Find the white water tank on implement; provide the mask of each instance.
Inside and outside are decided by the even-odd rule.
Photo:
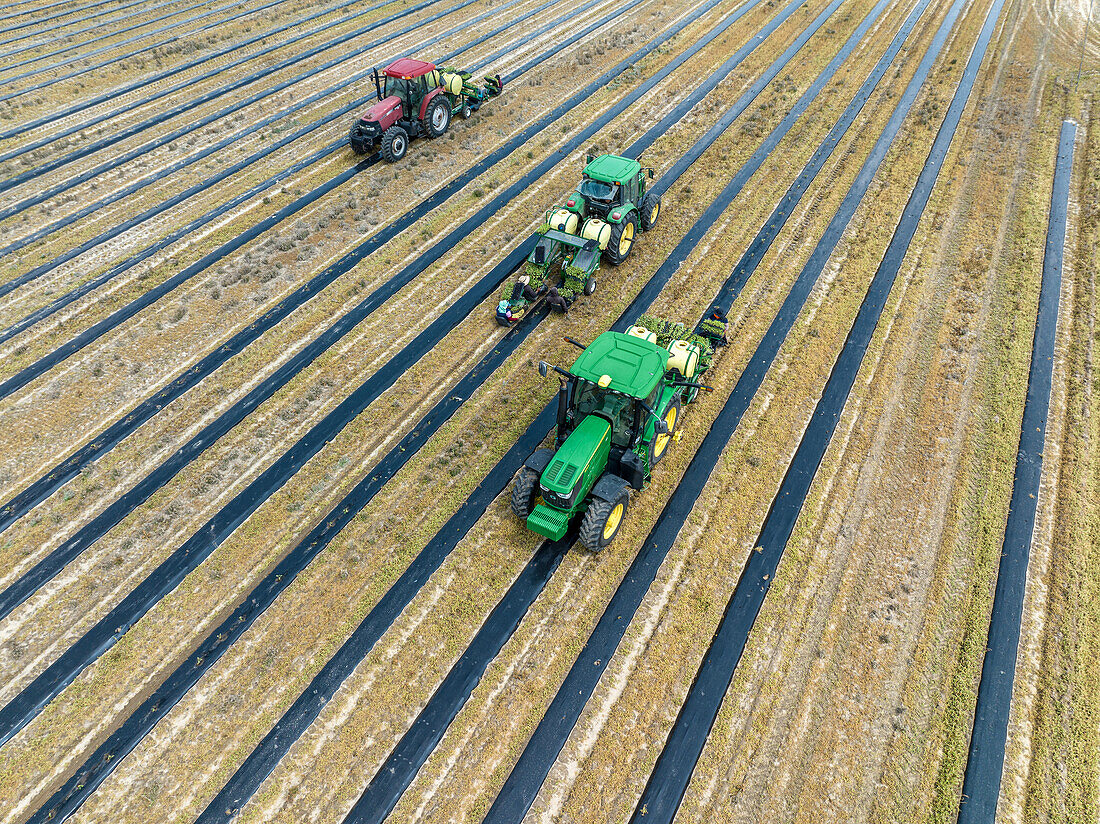
[[[652,343],[656,344],[657,340],[657,334],[643,327],[639,326],[633,326],[625,333],[628,335],[643,339]]]
[[[583,224],[581,235],[584,239],[591,240],[596,240],[601,251],[606,249],[611,237],[611,225],[597,218],[590,218]]]
[[[684,340],[675,340],[669,348],[670,355],[665,369],[669,370],[676,369],[684,379],[689,380],[694,377],[698,364],[701,351],[699,347]]]
[[[463,87],[463,80],[460,75],[451,73],[444,73],[441,78],[443,87],[445,91],[452,95],[457,96],[461,94]]]
[[[550,216],[547,222],[552,229],[564,232],[568,234],[575,235],[577,231],[579,220],[578,216],[574,213],[563,208],[557,208]]]

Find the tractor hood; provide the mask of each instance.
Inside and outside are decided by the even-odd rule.
[[[365,125],[375,123],[383,130],[394,124],[401,117],[402,109],[402,99],[396,95],[391,95],[374,104],[360,119],[360,123]]]
[[[565,509],[571,509],[592,485],[605,466],[611,442],[611,424],[601,416],[589,415],[583,419],[556,452],[539,480],[544,499],[551,505]]]

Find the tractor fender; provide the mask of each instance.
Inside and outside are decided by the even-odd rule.
[[[419,111],[419,119],[423,121],[426,117],[428,108],[432,101],[439,95],[444,93],[443,87],[437,87],[426,94],[421,103]]]
[[[610,473],[604,473],[599,479],[593,487],[590,493],[591,497],[613,503],[617,501],[625,490],[630,486],[625,479]]]
[[[609,210],[607,216],[603,219],[610,224],[620,224],[629,218],[631,214],[636,213],[637,209],[632,204],[628,204],[621,207],[614,207]]]
[[[543,448],[537,450],[533,453],[525,460],[524,465],[540,474],[546,469],[554,455],[554,450],[547,448]]]

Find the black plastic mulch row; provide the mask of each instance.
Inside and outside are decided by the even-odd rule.
[[[984,824],[995,821],[1000,792],[1031,544],[1035,526],[1042,471],[1044,443],[1051,391],[1069,197],[1077,123],[1067,120],[1062,125],[1051,198],[1038,310],[1013,488],[999,567],[960,804],[958,824]]]
[[[362,1],[358,0],[344,0],[339,4],[321,9],[306,17],[294,20],[241,41],[91,98],[81,100],[63,109],[57,109],[32,121],[0,131],[0,140],[11,138],[61,119],[70,125],[52,130],[49,136],[32,143],[21,145],[0,155],[0,163],[91,127],[99,123],[192,85],[272,50],[298,41],[301,37],[297,36],[254,54],[246,55],[201,75],[157,92],[151,92],[140,100],[81,123],[72,123],[73,116],[80,112],[234,52],[238,52],[249,46],[275,36],[283,32]],[[316,28],[301,36],[307,37],[359,15],[376,10],[396,0],[383,0],[383,2]],[[81,70],[61,80],[110,64],[112,60],[97,66]],[[273,0],[256,11],[280,4],[286,0]],[[21,91],[25,94],[37,90],[40,86]]]
[[[770,586],[811,484],[837,425],[896,277],[925,208],[977,76],[1005,0],[994,0],[921,172],[800,443],[769,510],[749,558],[684,703],[656,763],[631,819],[636,824],[671,824],[728,689],[751,630]],[[944,43],[966,0],[956,0],[937,35],[933,46],[918,71],[918,77],[926,77],[936,54]]]
[[[130,229],[205,191],[302,137],[366,104],[375,97],[372,90],[368,95],[356,99],[182,191],[59,255],[0,285],[1,297],[91,249],[110,241]],[[163,181],[165,177],[227,148],[242,138],[332,95],[368,76],[372,70],[368,68],[354,74],[336,85],[310,95],[288,108],[253,123],[244,131],[233,134],[202,150],[154,172],[0,249],[0,257],[68,227],[74,222],[156,183]],[[41,309],[35,310],[0,333],[0,344],[107,282],[197,228],[224,214],[251,196],[330,154],[347,146],[347,140],[343,137],[311,156],[309,165],[300,161],[225,203],[218,206],[96,277],[78,286]],[[438,58],[437,62],[442,63],[524,21],[554,4],[552,0],[539,6]],[[510,0],[503,5],[463,22],[433,39],[450,37],[525,0]],[[584,6],[566,13],[561,19],[571,17],[604,0],[590,0]],[[537,33],[529,33],[515,44],[504,47],[504,52],[523,45],[535,37]],[[414,49],[392,58],[414,55],[419,50]]]
[[[4,616],[152,494],[287,381],[443,254],[447,242],[434,246],[434,257],[418,259],[361,303],[283,367],[176,452],[169,459],[0,594],[0,617]],[[470,174],[440,190],[327,269],[162,390],[0,508],[0,532],[89,464],[263,333],[374,250],[445,199],[476,175]],[[137,300],[148,303],[286,217],[380,160],[376,154],[284,208]],[[570,39],[531,59],[509,77],[517,77],[567,45],[637,5],[642,0],[632,0],[574,34]],[[430,328],[449,330],[462,316],[450,310]],[[479,298],[496,286],[491,276],[476,287]],[[388,373],[391,384],[404,368]],[[468,223],[459,228],[465,234],[473,229]],[[448,240],[461,237],[456,229]]]
[[[127,632],[131,626],[230,535],[250,514],[363,409],[467,314],[450,308],[425,329],[413,343],[424,345],[419,354],[392,359],[323,419],[170,556],[91,629],[0,711],[0,744],[6,742],[85,668]],[[482,224],[487,217],[526,188],[645,93],[725,29],[721,27],[713,31],[612,107],[568,142],[567,146],[496,196],[384,286],[372,294],[281,367],[238,405],[246,404],[256,393],[282,385],[404,285],[451,249],[455,242]],[[436,192],[423,205],[429,208],[507,154],[621,72],[651,52],[721,0],[708,0],[696,14],[684,19],[519,134],[453,183]],[[185,460],[209,446],[201,434],[94,520],[95,529],[103,529],[109,520],[121,517],[134,499],[151,494],[171,476],[173,459]],[[377,238],[372,238],[313,280],[348,270],[371,251]],[[482,300],[498,286],[502,273],[494,283],[485,277],[470,291]],[[221,428],[219,421],[235,418],[237,406],[206,428]],[[259,332],[260,320],[237,336]],[[230,350],[228,343],[208,358]]]

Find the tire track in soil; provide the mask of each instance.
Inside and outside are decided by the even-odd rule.
[[[478,227],[485,215],[506,201],[507,191],[482,209],[480,219],[470,219],[367,298],[255,388],[245,398],[206,427],[145,478],[0,594],[0,619],[6,615],[148,498],[309,364],[336,343],[369,314],[442,255],[455,240]],[[64,474],[55,469],[0,510],[0,531],[6,529],[101,454],[109,450],[173,400],[177,398],[361,260],[507,154],[510,144],[506,144],[474,167],[330,267],[231,340],[66,461]],[[641,0],[634,0],[571,36],[569,40],[529,60],[508,78],[515,78],[557,53],[561,48],[637,5]],[[372,390],[380,395],[405,369],[396,358],[373,377]],[[429,330],[438,340],[465,314],[452,307],[431,326]],[[497,270],[480,283],[473,299],[479,301],[507,274]],[[419,347],[403,351],[416,360],[433,345],[426,334],[417,339]],[[237,246],[268,228],[264,223],[231,242]],[[180,275],[213,262],[211,253]],[[522,144],[533,126],[509,143]],[[557,109],[543,120],[549,125],[559,113]],[[321,196],[314,191],[294,203]],[[583,92],[571,99],[574,105],[587,96]],[[378,162],[378,155],[359,164]],[[517,183],[511,196],[523,189]],[[358,166],[344,174],[353,174]]]
[[[325,444],[337,431],[366,406],[359,396],[383,381],[379,379],[365,385],[336,408],[223,509],[163,563],[88,633],[49,667],[0,712],[0,743],[9,740],[84,668],[109,648],[145,613],[237,528],[252,511]],[[551,157],[508,188],[405,269],[410,280],[453,245],[455,237],[461,237],[481,224],[486,217],[561,160]],[[730,19],[724,28],[715,29],[574,137],[562,156],[571,152],[732,24]],[[562,112],[654,49],[718,4],[720,0],[708,0],[699,11],[671,28],[627,59],[538,122],[555,123]],[[301,352],[317,354],[357,324],[356,313],[375,299],[380,303],[389,297],[378,290]],[[423,341],[433,332],[440,338],[461,318],[443,314],[416,340]],[[298,355],[272,376],[272,382],[298,372]],[[481,282],[476,291],[479,301],[498,286],[499,278],[492,283]],[[525,129],[513,142],[520,146],[539,130],[538,123]],[[510,149],[507,145],[477,165],[483,169],[493,164]],[[202,434],[188,443],[191,450],[203,449],[210,444]],[[358,249],[341,260],[355,262],[362,252]],[[752,3],[734,12],[738,18],[756,5]],[[95,521],[103,524],[111,513],[111,507]],[[397,372],[405,368],[392,361],[388,364]],[[213,354],[224,353],[228,345]],[[378,386],[378,394],[387,386]]]
[[[806,430],[754,545],[759,549],[751,554],[690,690],[630,820],[672,822],[729,685],[752,626],[768,590],[811,483],[836,426],[885,302],[925,207],[970,93],[1005,0],[994,0],[942,124],[908,203]],[[937,35],[938,46],[931,47],[917,74],[923,81],[960,12],[963,2],[957,0]],[[919,84],[912,84],[903,99],[919,89]]]
[[[91,249],[110,241],[132,228],[203,192],[308,134],[365,105],[375,97],[372,92],[335,110],[179,193],[50,260],[0,285],[0,298]],[[341,138],[212,209],[98,276],[82,284],[0,332],[0,345],[199,228],[209,224],[253,196],[347,146],[347,138]],[[166,175],[174,173],[232,145],[248,134],[284,118],[325,98],[370,75],[372,68],[352,75],[341,83],[310,95],[289,108],[249,125],[247,130],[231,135],[193,155],[169,165],[1,249],[0,256],[17,250],[61,229],[82,218],[164,179]],[[440,64],[524,21],[554,4],[554,0],[548,1],[462,47],[438,58]],[[443,40],[524,0],[510,0],[504,4],[450,29],[432,40]],[[606,0],[590,0],[586,4],[562,15],[563,20],[579,14]],[[519,48],[546,31],[541,27],[505,49]],[[420,49],[412,49],[391,58],[412,56]],[[478,65],[492,63],[491,57]],[[470,69],[473,75],[479,68]]]
[[[1051,202],[1039,304],[1010,508],[1001,552],[989,630],[959,808],[958,824],[974,824],[995,820],[1000,792],[1030,550],[1043,465],[1043,453],[1051,390],[1069,196],[1077,123],[1067,119],[1062,125]]]

